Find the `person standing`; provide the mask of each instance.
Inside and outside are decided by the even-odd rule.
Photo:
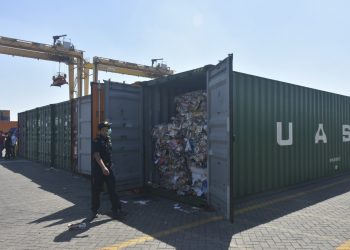
[[[13,132],[11,136],[11,150],[12,158],[15,158],[17,155],[17,150],[16,152],[17,144],[17,137],[15,133]]]
[[[0,159],[4,158],[3,157],[3,149],[5,148],[4,144],[5,146],[5,135],[2,130],[1,132],[0,130]]]
[[[5,148],[6,152],[5,157],[7,159],[11,159],[12,157],[12,145],[11,134],[9,133],[6,134],[5,143]]]
[[[115,187],[115,179],[114,174],[112,168],[112,144],[110,134],[111,136],[111,123],[106,121],[99,123],[98,127],[99,133],[98,137],[94,139],[92,146],[92,158],[91,181],[91,209],[92,213],[90,219],[97,217],[98,210],[100,207],[100,194],[102,190],[104,182],[106,184],[107,188],[112,207],[112,217],[116,219],[120,217],[121,213],[121,205],[120,200],[116,192]]]

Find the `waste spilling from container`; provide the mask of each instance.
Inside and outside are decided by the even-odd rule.
[[[194,91],[175,97],[174,101],[176,106],[176,116],[171,118],[171,122],[167,124],[160,124],[155,126],[152,135],[155,143],[154,160],[155,165],[160,174],[160,186],[164,188],[174,190],[180,195],[193,195],[206,198],[207,192],[207,96],[205,91]]]

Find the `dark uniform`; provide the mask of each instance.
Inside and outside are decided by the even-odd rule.
[[[111,167],[112,165],[112,144],[110,136],[104,137],[100,134],[93,142],[93,150],[92,154],[99,151],[101,158],[108,169],[110,174],[108,176],[104,175],[102,170],[97,162],[93,156],[92,169],[91,187],[92,197],[92,201],[91,205],[92,205],[91,209],[93,214],[97,214],[97,212],[100,206],[100,194],[102,190],[104,181],[107,187],[110,199],[112,206],[112,212],[115,214],[121,210],[121,206],[119,198],[115,190],[115,181],[114,174]]]
[[[13,158],[12,149],[12,145],[11,134],[8,134],[5,140],[5,146],[6,152],[5,157],[6,159],[10,159]]]

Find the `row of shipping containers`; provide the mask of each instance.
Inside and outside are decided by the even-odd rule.
[[[78,160],[79,154],[86,153],[79,151],[78,146],[82,147],[82,140],[87,139],[79,135],[85,131],[80,130],[81,123],[87,120],[90,125],[90,117],[91,103],[89,95],[81,98],[37,108],[23,112],[18,114],[19,134],[19,155],[27,159],[38,162],[51,167],[69,170],[75,172],[79,172],[85,174],[89,172],[85,170],[90,168],[90,166],[83,166],[78,164]],[[91,137],[91,132],[88,132],[88,140],[87,144],[90,145]],[[88,146],[87,154],[90,154],[90,147]],[[78,117],[84,115],[85,119],[81,117],[78,122]],[[84,109],[82,114],[82,109]]]
[[[72,160],[72,130],[74,130],[71,121],[71,109],[75,102],[69,101],[60,103],[48,105],[23,112],[18,114],[19,130],[19,155],[30,160],[39,162],[45,165],[65,169],[73,169]]]
[[[106,119],[112,123],[113,160],[118,188],[134,188],[159,183],[159,174],[154,163],[154,142],[152,136],[152,130],[157,124],[168,123],[175,114],[174,98],[179,95],[198,90],[205,91],[207,95],[208,131],[207,135],[208,141],[208,194],[206,202],[232,221],[234,200],[254,194],[274,190],[336,174],[350,169],[350,97],[339,95],[269,79],[232,71],[232,55],[216,65],[210,65],[197,69],[153,80],[130,85],[108,81],[103,84],[91,83],[91,96],[72,109],[76,115],[72,122],[72,113],[64,113],[57,105],[65,105],[69,103],[52,105],[19,114],[19,123],[20,131],[25,131],[25,146],[20,139],[20,153],[28,158],[56,166],[69,165],[75,150],[76,158],[77,172],[89,174],[91,155],[91,137],[96,137],[98,121]],[[72,124],[76,122],[76,139],[72,140]],[[39,132],[45,134],[45,138],[39,138]],[[56,154],[48,153],[48,149]]]
[[[218,210],[228,218],[233,219],[233,206],[235,200],[259,193],[282,188],[350,170],[350,97],[344,96],[233,71],[231,55],[217,65],[210,65],[197,69],[141,83],[133,86],[105,81],[104,102],[104,117],[113,123],[113,156],[120,183],[143,185],[150,183],[159,183],[159,174],[154,163],[154,141],[152,137],[152,130],[155,125],[169,123],[176,112],[174,101],[176,96],[193,91],[201,90],[207,92],[208,136],[208,196],[207,202]]]

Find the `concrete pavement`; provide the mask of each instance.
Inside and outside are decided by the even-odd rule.
[[[146,194],[123,193],[121,198],[128,215],[121,221],[111,220],[107,213],[110,207],[108,196],[102,195],[102,214],[83,230],[67,231],[67,223],[83,221],[89,212],[90,202],[90,184],[88,179],[62,170],[50,169],[39,164],[24,160],[14,161],[0,161],[0,249],[338,249],[350,249],[350,174],[345,174],[300,186],[279,192],[256,196],[239,202],[236,206],[235,224],[230,224],[214,212],[206,211],[182,204],[175,206],[177,202]]]

